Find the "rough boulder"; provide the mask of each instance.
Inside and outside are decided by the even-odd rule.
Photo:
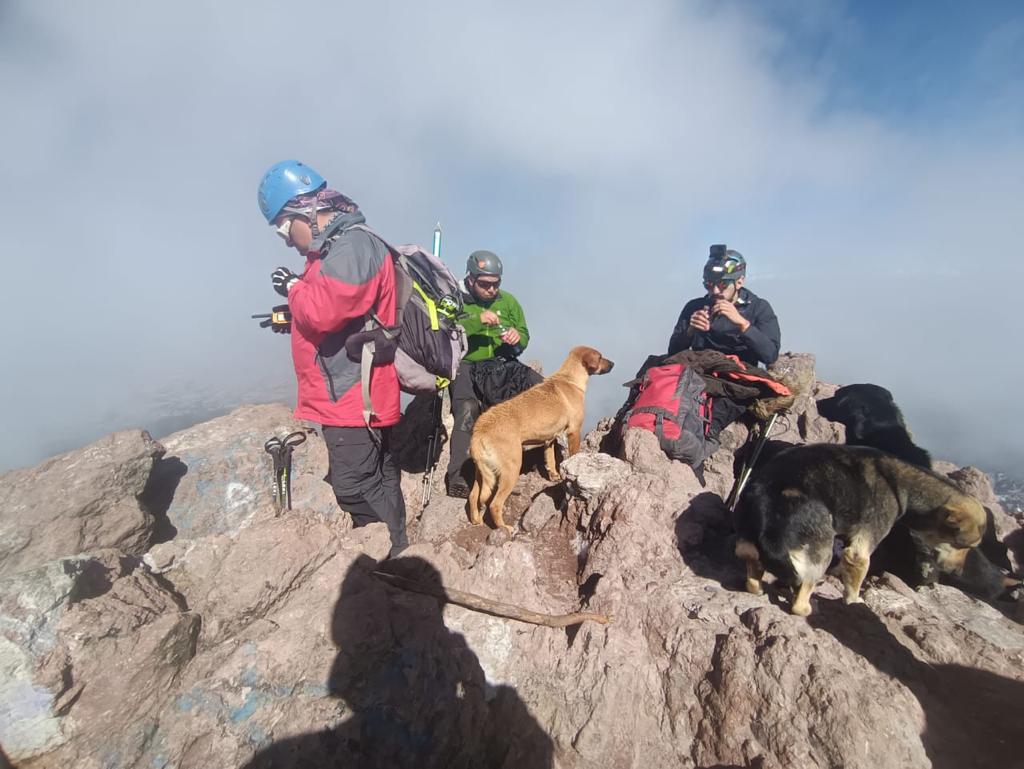
[[[564,481],[550,482],[531,469],[522,476],[506,507],[506,520],[517,522],[516,536],[468,523],[464,501],[446,498],[436,477],[430,504],[421,509],[426,403],[417,405],[404,428],[403,467],[411,547],[399,559],[385,560],[389,539],[382,523],[354,530],[324,480],[327,454],[315,433],[294,454],[293,510],[279,515],[271,500],[271,463],[262,442],[299,428],[283,406],[250,406],[154,443],[141,433],[122,433],[34,468],[0,477],[4,555],[0,577],[0,744],[16,767],[136,768],[363,766],[368,767],[634,767],[889,768],[1022,766],[1018,732],[1024,713],[1024,617],[1014,603],[983,603],[945,585],[913,591],[890,574],[869,580],[862,605],[844,606],[833,577],[816,590],[810,619],[792,616],[774,588],[759,597],[745,594],[724,499],[735,480],[734,454],[749,438],[745,424],[730,426],[702,475],[665,457],[652,434],[627,431],[620,458],[597,453],[607,420],[562,467]],[[778,437],[797,442],[843,439],[841,431],[819,417],[813,403],[835,387],[817,382],[779,423]],[[551,616],[586,610],[612,619],[560,628],[509,620],[507,605],[484,612],[463,607],[461,592]],[[1003,537],[1020,534],[993,496],[987,476],[972,469],[948,468],[954,478],[992,509]],[[71,522],[78,539],[44,547],[11,520],[28,509],[41,526]],[[91,466],[70,495],[52,485]],[[810,356],[789,356],[792,369],[814,371]]]

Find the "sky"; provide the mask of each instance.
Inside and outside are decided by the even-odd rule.
[[[614,372],[591,383],[587,425],[615,412],[627,392],[621,386],[650,353],[663,352],[681,305],[701,292],[701,270],[710,243],[726,243],[748,258],[748,288],[771,302],[781,320],[784,350],[814,353],[819,379],[837,383],[874,382],[892,389],[918,442],[940,458],[1024,476],[1024,447],[1015,395],[1023,376],[1020,245],[1024,240],[1024,11],[1016,2],[677,2],[654,0],[629,6],[604,0],[400,2],[173,2],[0,0],[0,260],[6,333],[0,335],[1,471],[37,462],[118,429],[141,426],[157,437],[247,402],[295,401],[288,343],[249,318],[279,302],[269,280],[275,266],[302,266],[266,225],[256,205],[256,186],[265,169],[280,159],[301,158],[361,205],[370,226],[393,242],[430,244],[435,221],[444,228],[443,257],[461,275],[469,252],[485,247],[503,257],[505,282],[527,311],[532,341],[525,355],[553,372],[572,345],[590,344],[618,363]]]

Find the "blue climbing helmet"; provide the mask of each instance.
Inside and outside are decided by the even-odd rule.
[[[326,180],[310,167],[296,160],[285,160],[272,165],[261,179],[258,189],[258,202],[261,212],[269,224],[273,222],[287,202],[296,196],[311,193],[326,185]]]

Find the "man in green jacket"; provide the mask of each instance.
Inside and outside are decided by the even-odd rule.
[[[454,429],[450,444],[450,460],[446,477],[448,496],[466,498],[475,473],[469,458],[469,445],[473,426],[481,411],[481,404],[474,385],[474,370],[479,364],[499,358],[509,361],[508,365],[520,368],[518,378],[525,387],[544,381],[542,376],[516,360],[528,344],[529,333],[522,307],[511,293],[501,290],[502,264],[498,256],[490,251],[480,250],[472,253],[467,260],[467,274],[464,281],[464,309],[468,316],[460,322],[467,332],[468,347],[450,391],[454,421]]]

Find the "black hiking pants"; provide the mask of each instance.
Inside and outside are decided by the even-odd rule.
[[[400,470],[391,449],[391,428],[375,428],[372,433],[365,427],[345,427],[323,426],[323,435],[328,448],[330,481],[340,507],[350,515],[356,528],[375,522],[385,522],[390,533],[393,555],[408,546],[406,531],[406,509],[400,486]]]
[[[746,412],[747,405],[723,396],[717,396],[712,399],[712,416],[708,438],[716,442],[719,435],[724,428],[736,421]]]
[[[447,486],[450,490],[453,484],[463,484],[467,487],[471,486],[474,479],[474,472],[469,456],[469,447],[473,427],[481,411],[481,406],[475,392],[472,376],[472,362],[461,361],[456,377],[450,386],[451,405],[454,422],[453,432],[450,441],[450,459],[446,475]]]

